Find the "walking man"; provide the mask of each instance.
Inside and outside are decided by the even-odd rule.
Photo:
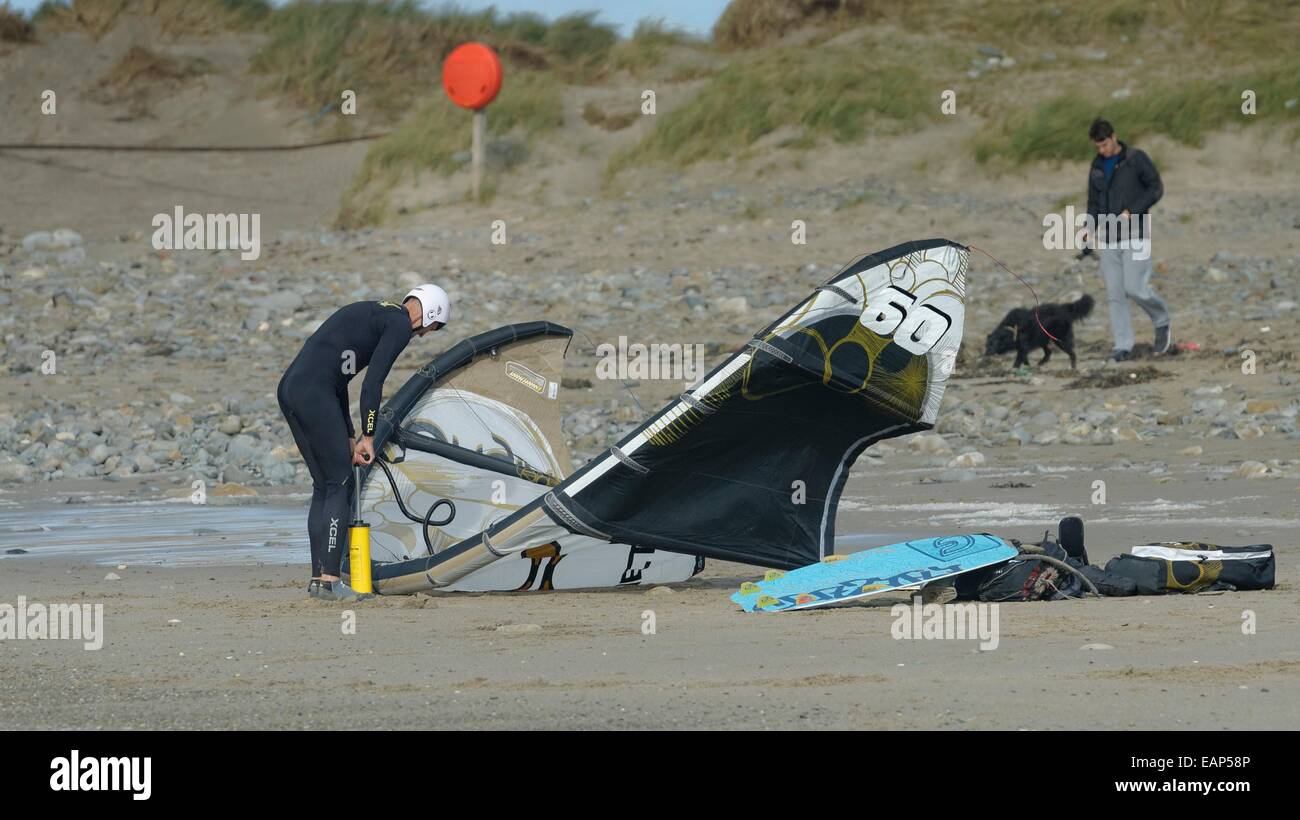
[[[1112,360],[1119,362],[1129,358],[1135,342],[1128,300],[1132,299],[1146,312],[1154,326],[1154,353],[1167,353],[1172,346],[1171,322],[1166,303],[1150,286],[1152,275],[1150,210],[1163,196],[1163,187],[1159,174],[1148,155],[1119,141],[1111,124],[1102,118],[1091,124],[1089,135],[1098,153],[1091,164],[1088,183],[1088,210],[1095,233],[1101,271],[1107,287],[1109,315],[1113,338]]]

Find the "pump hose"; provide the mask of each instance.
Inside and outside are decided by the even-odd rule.
[[[456,516],[456,507],[453,501],[446,498],[439,499],[430,506],[423,517],[417,516],[408,510],[397,487],[395,479],[385,459],[381,457],[375,459],[385,473],[393,490],[393,494],[401,512],[411,521],[422,524],[422,532],[424,541],[430,555],[434,553],[429,532],[429,526],[435,526],[440,527],[449,524]],[[450,509],[445,520],[436,521],[432,520],[433,512],[441,505],[445,505]]]

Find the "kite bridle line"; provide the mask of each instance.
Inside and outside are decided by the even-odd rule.
[[[522,457],[515,454],[506,442],[494,433],[492,429],[477,412],[459,388],[448,388],[465,407],[489,438],[496,441],[504,447],[510,460],[517,466],[522,466],[539,473],[546,472],[535,467]],[[429,373],[430,385],[426,390],[425,395],[438,388],[438,375],[436,371]],[[491,356],[497,356],[498,348],[494,347],[487,351]],[[419,372],[424,373],[424,367]],[[476,353],[473,359],[477,359]]]
[[[986,256],[998,266],[1018,280],[1025,288],[1029,290],[1035,301],[1034,316],[1036,322],[1045,335],[1049,337],[1051,340],[1059,342],[1060,340],[1048,331],[1043,324],[1039,316],[1039,308],[1041,303],[1037,294],[1032,287],[1019,275],[1009,268],[1006,264],[982,249],[971,244],[966,246],[971,249],[978,251]]]
[[[618,379],[629,396],[630,396],[640,412],[645,415],[646,411],[635,394],[632,390],[626,379],[620,377]],[[575,329],[591,347],[590,350],[591,355],[598,356],[598,347],[591,338],[591,337],[580,329]]]

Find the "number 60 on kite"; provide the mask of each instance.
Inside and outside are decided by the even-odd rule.
[[[948,314],[929,304],[915,305],[916,295],[894,285],[889,285],[885,293],[886,299],[884,305],[869,305],[862,315],[860,321],[866,328],[882,336],[894,335],[893,342],[911,353],[918,355],[924,354],[934,347],[952,325],[952,319]]]

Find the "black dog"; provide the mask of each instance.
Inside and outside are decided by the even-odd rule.
[[[987,338],[985,355],[1003,354],[1014,349],[1017,353],[1014,366],[1028,365],[1028,351],[1042,347],[1044,354],[1038,365],[1046,364],[1052,354],[1049,345],[1053,342],[1069,356],[1072,368],[1076,367],[1076,355],[1074,351],[1073,323],[1088,316],[1094,306],[1093,297],[1085,294],[1076,302],[1064,304],[1044,304],[1039,307],[1037,319],[1033,308],[1018,308],[1011,310]]]

